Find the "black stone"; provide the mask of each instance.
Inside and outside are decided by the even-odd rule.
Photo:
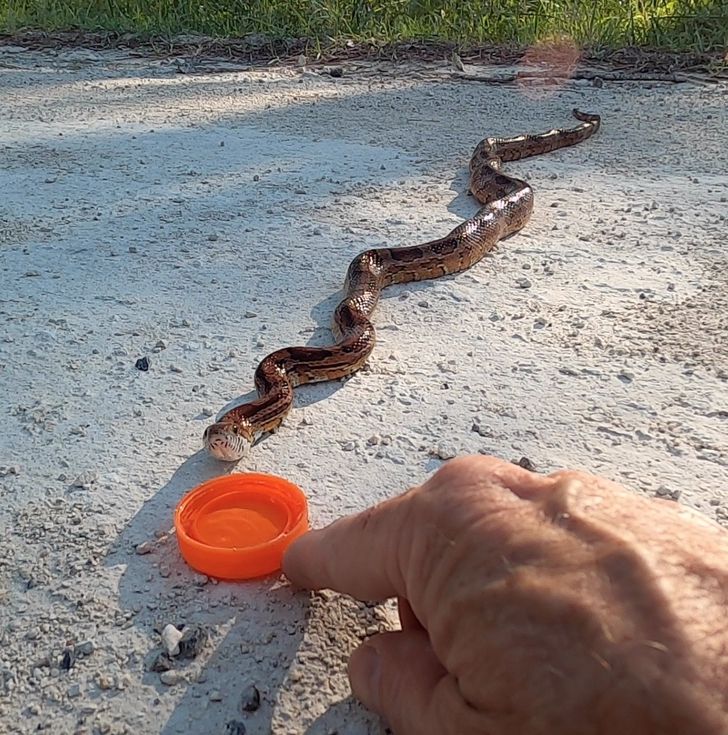
[[[260,706],[260,695],[259,690],[252,684],[245,687],[241,693],[240,702],[241,710],[245,712],[254,712],[258,710]]]
[[[76,657],[75,652],[72,648],[66,648],[63,653],[60,664],[60,669],[66,671],[70,670],[73,666],[75,662]]]
[[[183,659],[193,659],[201,652],[209,639],[209,634],[204,628],[198,625],[192,625],[184,628],[182,636],[179,642],[179,657]]]

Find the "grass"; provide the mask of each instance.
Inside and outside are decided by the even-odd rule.
[[[326,44],[346,39],[391,42],[416,39],[452,41],[464,46],[486,43],[528,44],[555,36],[570,36],[577,44],[612,48],[633,45],[676,51],[723,51],[728,45],[728,0],[0,0],[0,30],[11,34],[26,29],[108,31],[170,36],[190,33],[229,38],[261,33],[273,39],[305,37]]]

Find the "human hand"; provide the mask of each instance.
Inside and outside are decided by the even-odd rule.
[[[421,486],[370,509],[298,538],[286,553],[283,570],[293,583],[310,589],[329,588],[369,601],[398,596],[402,630],[375,635],[352,653],[348,672],[355,696],[384,717],[397,735],[608,735],[726,735],[728,727],[728,533],[709,520],[674,503],[641,497],[607,480],[584,473],[562,471],[543,477],[498,459],[475,456],[451,460]]]

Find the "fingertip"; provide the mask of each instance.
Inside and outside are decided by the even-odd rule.
[[[320,589],[319,585],[309,572],[310,569],[315,568],[316,564],[312,558],[320,531],[312,530],[295,539],[286,549],[283,556],[281,568],[286,577],[296,586],[307,589]]]

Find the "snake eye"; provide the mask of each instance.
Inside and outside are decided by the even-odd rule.
[[[231,428],[232,433],[236,435],[238,434],[238,428],[236,425],[232,425]]]

